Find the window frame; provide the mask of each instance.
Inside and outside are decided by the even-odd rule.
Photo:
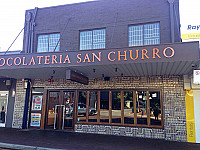
[[[75,120],[75,124],[80,124],[105,125],[112,125],[132,127],[137,127],[154,128],[163,129],[164,127],[164,122],[163,105],[162,90],[160,89],[114,89],[110,90],[110,89],[97,90],[87,89],[88,90],[78,90],[78,94],[79,92],[80,91],[86,91],[88,97],[86,99],[86,113],[86,120],[85,122],[77,121],[77,119]],[[136,91],[146,91],[147,93],[147,125],[139,124],[137,124],[137,120],[136,105]],[[150,106],[149,93],[151,92],[159,92],[160,94],[160,98],[161,116],[161,125],[151,125],[150,118]],[[127,91],[131,91],[133,92],[133,96],[134,118],[134,124],[125,124],[124,121],[124,92],[129,92]],[[121,95],[121,123],[112,123],[112,92],[114,91],[119,91]],[[100,92],[102,91],[108,91],[109,93],[109,122],[100,122]],[[96,91],[98,95],[97,98],[98,96],[97,102],[98,100],[97,106],[98,110],[97,111],[97,122],[88,122],[89,100],[89,95],[90,91]],[[77,114],[75,114],[76,116],[76,118],[78,118]],[[76,107],[78,108],[78,103]]]
[[[133,47],[134,45],[130,46],[129,43],[130,43],[129,38],[130,37],[129,28],[135,26],[143,26],[143,31],[142,29],[143,33],[142,35],[143,39],[142,37],[143,41],[143,44],[141,45],[135,45],[137,46],[143,46],[150,45],[148,44],[144,45],[145,41],[143,40],[145,40],[144,35],[144,26],[146,25],[159,24],[158,27],[159,25],[159,43],[158,44],[161,44],[161,35],[160,26],[160,22],[149,22],[147,23],[133,24],[128,25],[128,45],[129,47]],[[151,45],[157,45],[157,44],[149,44]]]
[[[105,36],[104,34],[105,38],[105,47],[103,48],[99,48],[101,49],[105,49],[106,47],[106,29],[104,26],[103,28],[99,28],[89,29],[83,30],[79,30],[79,50],[83,51],[86,50],[94,50],[92,49],[97,50],[99,49],[94,49],[93,46],[93,31],[98,30],[105,30]],[[89,32],[87,31],[92,31],[92,48],[90,49],[81,49],[81,32]]]
[[[60,32],[54,32],[50,33],[47,33],[37,34],[37,42],[36,49],[36,53],[50,53],[54,51],[49,51],[49,44],[50,46],[49,41],[49,36],[53,34],[59,34],[59,37],[60,35],[58,42],[59,40],[58,46],[59,44],[59,48],[58,51],[56,51],[55,52],[58,52],[60,51],[60,46],[61,42],[60,44],[61,35]],[[46,36],[44,35],[48,35],[48,51],[40,52],[38,52],[38,47],[39,41],[38,40],[39,36]],[[56,44],[57,46],[57,43]]]

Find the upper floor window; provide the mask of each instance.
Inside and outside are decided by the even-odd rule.
[[[55,51],[59,51],[60,49],[60,44],[59,40],[60,38],[60,34],[46,34],[44,35],[39,35],[38,37],[38,41],[37,52],[53,52],[55,48]]]
[[[145,45],[160,44],[160,24],[158,23],[154,23],[152,24],[148,24],[133,26],[129,26],[129,46],[136,46]]]
[[[105,29],[98,29],[98,30],[82,31],[80,33],[80,50],[95,49],[100,49],[105,48],[105,31],[106,33]]]

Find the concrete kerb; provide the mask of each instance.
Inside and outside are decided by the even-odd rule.
[[[22,145],[14,144],[4,143],[0,143],[0,148],[5,148],[14,149],[18,150],[16,149],[25,150],[63,150],[65,149],[61,149],[47,148],[43,147],[31,146]]]

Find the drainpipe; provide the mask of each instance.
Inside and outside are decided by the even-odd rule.
[[[26,129],[27,128],[27,124],[28,112],[28,108],[29,104],[30,92],[31,85],[30,81],[31,83],[30,79],[24,79],[25,83],[25,87],[24,88],[26,89],[25,102],[24,107],[23,120],[22,125],[22,129]]]
[[[174,8],[173,10],[174,6],[174,0],[168,0],[168,1],[170,5],[170,17],[171,31],[171,43],[174,43],[175,42],[175,38],[173,37],[175,37],[174,28],[174,23],[175,25],[174,20]]]

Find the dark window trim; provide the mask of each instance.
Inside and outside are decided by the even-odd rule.
[[[160,25],[160,21],[157,21],[153,22],[148,22],[135,24],[129,24],[128,27],[141,25],[154,24],[159,23]]]

